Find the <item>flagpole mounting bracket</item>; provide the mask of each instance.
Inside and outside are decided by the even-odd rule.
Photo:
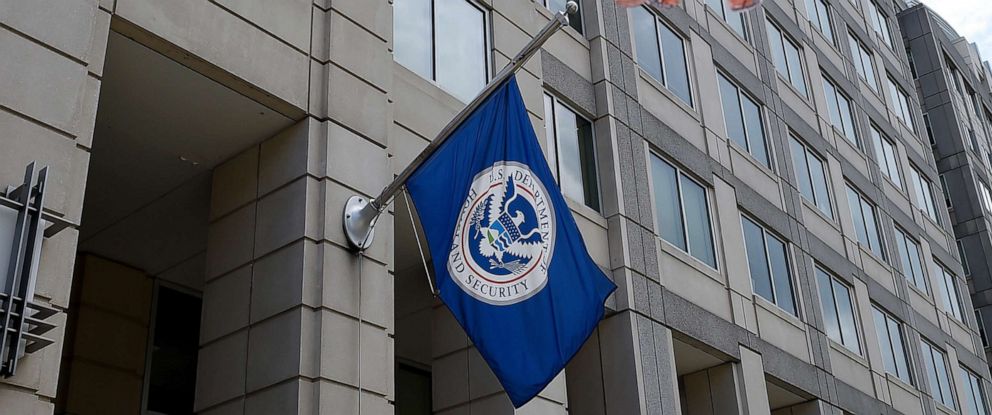
[[[374,226],[377,218],[380,212],[370,200],[362,196],[351,196],[346,203],[343,214],[343,225],[346,238],[353,248],[359,251],[363,251],[371,246],[374,238]]]

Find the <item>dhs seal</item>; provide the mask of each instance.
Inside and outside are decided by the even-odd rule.
[[[448,261],[449,273],[462,289],[474,297],[489,304],[502,306],[520,302],[541,291],[546,284],[555,241],[555,213],[543,182],[524,164],[513,162],[500,162],[479,173],[474,179],[460,212],[454,232],[453,242]]]

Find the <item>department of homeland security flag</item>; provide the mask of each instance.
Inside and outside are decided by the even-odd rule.
[[[565,366],[590,335],[603,316],[605,299],[616,287],[590,258],[575,222],[547,164],[527,114],[515,78],[511,78],[495,91],[406,182],[427,237],[440,295],[500,381],[517,409],[537,395]]]

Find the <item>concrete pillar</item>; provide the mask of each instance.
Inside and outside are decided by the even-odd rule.
[[[742,346],[740,349],[741,360],[740,365],[741,371],[741,375],[739,380],[742,384],[743,396],[743,402],[744,413],[750,415],[765,415],[770,413],[765,374],[763,369],[762,356],[756,352]]]
[[[672,334],[670,329],[649,319],[627,312],[621,312],[605,319],[599,326],[599,344],[605,405],[601,413],[612,415],[629,414],[676,415],[681,413]],[[574,407],[579,408],[579,404],[575,402]]]
[[[5,57],[0,63],[0,129],[0,187],[22,184],[26,165],[33,161],[50,168],[45,210],[75,223],[80,223],[84,192],[110,22],[110,12],[100,8],[96,1],[39,0],[26,2],[14,1],[0,2],[0,55]],[[4,413],[31,414],[51,414],[54,409],[60,372],[61,358],[79,230],[72,227],[44,240],[34,301],[58,309],[59,313],[45,320],[57,327],[44,336],[56,342],[21,359],[15,376],[0,380],[0,405]]]

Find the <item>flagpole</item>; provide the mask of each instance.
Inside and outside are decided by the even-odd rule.
[[[452,134],[480,105],[507,80],[512,76],[561,28],[569,24],[569,15],[578,11],[578,5],[573,1],[568,1],[565,10],[556,13],[553,19],[525,45],[521,51],[491,80],[481,92],[447,124],[417,157],[389,184],[372,201],[360,196],[353,196],[347,201],[343,215],[345,235],[353,248],[362,252],[371,245],[374,234],[374,227],[378,217],[409,178]]]

